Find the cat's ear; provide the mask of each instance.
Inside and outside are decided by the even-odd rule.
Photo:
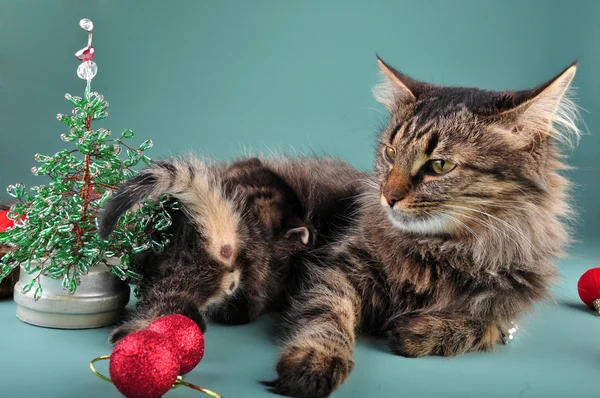
[[[284,235],[286,239],[288,239],[300,242],[305,245],[308,245],[310,241],[310,233],[309,229],[305,226],[302,226],[290,229]]]
[[[396,70],[386,63],[378,56],[376,57],[383,76],[382,82],[373,88],[373,93],[376,100],[391,110],[399,104],[414,102],[418,96],[424,84],[409,77]]]
[[[579,118],[578,108],[569,96],[569,90],[577,69],[576,61],[559,74],[545,83],[533,89],[516,92],[499,97],[497,107],[501,111],[494,117],[502,128],[509,131],[508,138],[513,138],[513,143],[524,148],[528,148],[551,137],[559,141],[571,144],[579,137],[579,130],[577,125]]]

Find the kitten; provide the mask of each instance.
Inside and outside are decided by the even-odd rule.
[[[235,324],[247,323],[278,304],[289,269],[288,265],[293,255],[309,247],[314,240],[314,231],[304,223],[303,209],[293,190],[257,159],[239,162],[227,167],[210,167],[196,159],[158,162],[122,186],[115,197],[107,204],[99,219],[101,237],[107,237],[120,215],[135,203],[167,193],[182,204],[182,211],[172,211],[173,223],[168,232],[173,235],[173,240],[164,253],[146,255],[140,265],[140,272],[143,278],[140,287],[141,298],[133,314],[110,335],[109,340],[113,343],[127,334],[145,327],[158,316],[174,313],[181,313],[196,321],[205,330],[204,315],[213,321]]]
[[[314,244],[316,237],[314,229],[310,230],[303,219],[303,207],[292,188],[257,158],[253,158],[236,162],[226,168],[222,173],[221,178],[226,194],[230,195],[234,194],[242,197],[258,216],[262,225],[275,239],[280,240],[282,244],[274,248],[278,253],[277,258],[284,256],[286,251],[293,253],[298,250],[297,244],[301,243],[305,246]]]
[[[500,342],[512,323],[550,294],[550,288],[559,274],[553,260],[562,255],[569,233],[563,222],[571,214],[567,199],[568,181],[558,173],[564,168],[559,143],[577,138],[576,108],[565,95],[577,69],[574,63],[550,81],[531,90],[498,92],[470,88],[444,87],[413,80],[378,60],[387,82],[377,98],[390,110],[390,123],[382,132],[377,149],[375,173],[364,184],[354,206],[339,210],[342,217],[355,213],[354,221],[295,267],[305,268],[308,276],[291,298],[284,316],[290,336],[277,366],[277,379],[264,383],[274,393],[296,397],[328,397],[349,375],[353,366],[353,355],[357,332],[387,337],[392,353],[409,357],[433,355],[451,356],[470,351],[489,351]],[[292,186],[307,209],[313,208],[314,193],[332,203],[341,198],[316,171],[315,164],[289,160],[270,167]],[[353,182],[349,168],[338,165],[328,173],[340,184]]]

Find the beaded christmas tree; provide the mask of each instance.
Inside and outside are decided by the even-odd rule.
[[[99,94],[91,91],[91,81],[97,73],[97,65],[93,60],[96,51],[92,46],[93,23],[88,19],[81,19],[80,25],[88,34],[88,45],[74,55],[81,62],[77,70],[77,76],[87,82],[83,98],[66,94],[65,98],[75,106],[72,115],[59,114],[57,119],[69,127],[69,132],[61,135],[61,140],[74,144],[75,148],[62,150],[51,156],[36,154],[34,159],[41,164],[31,169],[34,175],[49,177],[51,181],[46,185],[31,187],[32,194],[27,192],[23,184],[10,185],[6,191],[17,200],[7,216],[14,221],[14,226],[0,235],[0,243],[11,245],[15,248],[0,259],[1,276],[0,281],[21,264],[29,274],[38,273],[22,290],[27,294],[35,285],[34,298],[39,299],[43,292],[40,277],[45,276],[55,279],[62,279],[62,286],[73,294],[81,282],[80,276],[86,274],[90,268],[100,264],[108,266],[113,274],[124,280],[138,277],[132,267],[135,255],[149,249],[162,250],[168,242],[168,237],[162,233],[171,223],[165,198],[152,202],[141,204],[137,210],[128,212],[122,219],[109,239],[103,240],[97,235],[96,219],[98,212],[119,184],[136,173],[133,169],[140,161],[150,165],[151,159],[143,153],[152,146],[152,141],[146,140],[136,149],[126,144],[125,140],[134,136],[132,130],[125,130],[120,137],[113,139],[109,138],[111,131],[104,129],[92,130],[92,122],[103,119],[107,116],[108,102]],[[109,264],[109,258],[120,258],[120,265]],[[120,158],[123,148],[127,155],[125,159]]]

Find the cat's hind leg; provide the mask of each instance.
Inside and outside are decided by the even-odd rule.
[[[451,313],[434,312],[430,313],[414,313],[405,315],[397,319],[389,337],[389,346],[393,353],[407,357],[438,356],[455,356],[470,351],[488,351],[493,349],[498,343],[502,342],[503,335],[499,326],[491,322],[484,320],[475,319],[467,315]]]

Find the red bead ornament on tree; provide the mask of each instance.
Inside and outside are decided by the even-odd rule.
[[[588,306],[596,310],[596,311],[600,316],[600,267],[590,269],[581,276],[578,282],[578,292],[581,300]]]
[[[200,329],[194,321],[182,315],[176,314],[158,318],[145,330],[139,331],[131,334],[122,339],[115,347],[111,356],[104,356],[96,358],[89,364],[92,372],[102,379],[113,383],[120,392],[127,398],[153,398],[160,397],[172,388],[176,388],[183,385],[202,392],[215,398],[223,398],[218,394],[190,383],[184,380],[181,375],[189,372],[197,365],[204,355],[204,337]],[[110,359],[109,370],[111,379],[106,377],[96,371],[93,365],[96,361]]]
[[[89,87],[89,82],[95,77],[98,67],[92,60],[95,55],[95,49],[91,46],[93,36],[94,26],[91,20],[85,18],[80,21],[80,27],[88,33],[88,43],[86,47],[76,52],[75,57],[82,62],[77,69],[77,73],[78,77],[84,80],[87,80]]]
[[[90,45],[76,52],[75,56],[78,60],[83,61],[90,61],[94,58],[95,54],[95,48]]]

